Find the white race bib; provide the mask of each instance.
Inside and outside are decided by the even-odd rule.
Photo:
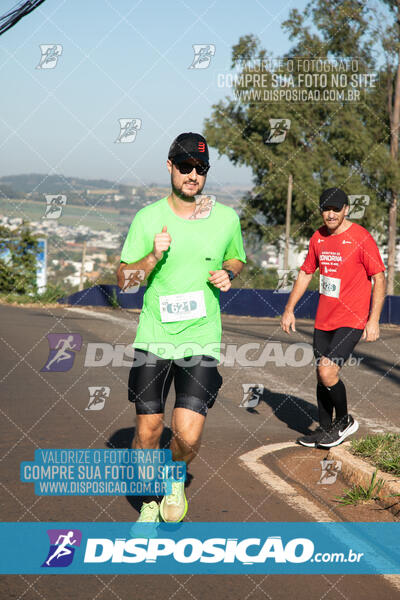
[[[339,298],[340,289],[341,281],[339,278],[330,277],[325,275],[320,274],[320,278],[319,293],[326,296],[337,298]]]
[[[162,296],[159,297],[161,321],[164,322],[174,322],[200,318],[206,316],[206,308],[203,290],[195,292],[189,292],[181,294]]]

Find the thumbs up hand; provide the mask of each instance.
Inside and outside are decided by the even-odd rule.
[[[156,234],[154,238],[153,253],[157,261],[157,262],[163,258],[163,253],[169,249],[171,242],[171,237],[167,231],[167,226],[163,226],[161,233]]]

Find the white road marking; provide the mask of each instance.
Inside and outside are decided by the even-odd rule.
[[[124,324],[126,327],[137,329],[138,323],[135,321],[118,317],[104,313],[85,309],[81,308],[75,308],[65,307],[65,310],[71,311],[79,314],[83,314],[90,317],[95,318],[112,321],[120,324]]]
[[[314,520],[324,522],[334,522],[334,520],[327,512],[322,509],[315,503],[301,495],[293,486],[277,475],[262,462],[262,457],[280,450],[291,447],[296,447],[295,442],[285,442],[281,443],[262,446],[239,457],[239,459],[243,462],[245,467],[251,471],[262,483],[268,487],[272,487],[277,493],[284,497],[286,502],[296,510],[304,513]]]
[[[278,494],[284,498],[285,502],[296,510],[304,513],[314,521],[323,522],[338,522],[331,518],[329,514],[312,501],[304,497],[291,485],[279,476],[272,472],[261,460],[266,455],[291,447],[296,447],[295,442],[284,442],[262,446],[240,456],[239,459],[243,464],[243,466],[249,470],[267,487],[274,489]],[[391,585],[397,590],[400,590],[400,575],[396,575],[382,574],[381,576]],[[340,532],[338,532],[337,537],[341,542]],[[335,536],[335,532],[331,531],[330,534]]]
[[[375,419],[362,417],[355,413],[354,414],[361,425],[368,428],[368,433],[384,433],[389,432],[398,433],[399,428],[395,426],[390,424],[390,422],[382,419]]]

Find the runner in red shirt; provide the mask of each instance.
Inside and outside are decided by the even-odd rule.
[[[316,430],[297,440],[301,445],[312,447],[318,446],[328,448],[339,444],[358,429],[358,423],[347,411],[346,387],[339,377],[339,372],[361,337],[370,342],[379,339],[379,320],[385,296],[385,268],[375,241],[366,229],[346,219],[349,209],[347,195],[337,187],[324,190],[320,198],[320,210],[324,225],[312,235],[308,253],[289,298],[280,324],[285,332],[295,331],[294,308],[306,290],[314,272],[318,267],[320,272],[319,300],[315,322],[313,346],[317,367],[317,399],[320,425]],[[371,302],[371,278],[374,282]]]

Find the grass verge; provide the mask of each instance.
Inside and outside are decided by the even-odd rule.
[[[352,440],[351,449],[354,454],[366,459],[381,471],[400,477],[400,434],[394,433],[388,433],[384,434],[368,435],[362,438],[356,440]]]
[[[384,485],[384,480],[380,479],[376,480],[377,476],[377,469],[372,476],[368,489],[360,485],[354,485],[350,488],[345,490],[342,496],[336,496],[337,502],[343,505],[357,505],[358,503],[367,501],[372,499],[375,500],[378,496]]]

